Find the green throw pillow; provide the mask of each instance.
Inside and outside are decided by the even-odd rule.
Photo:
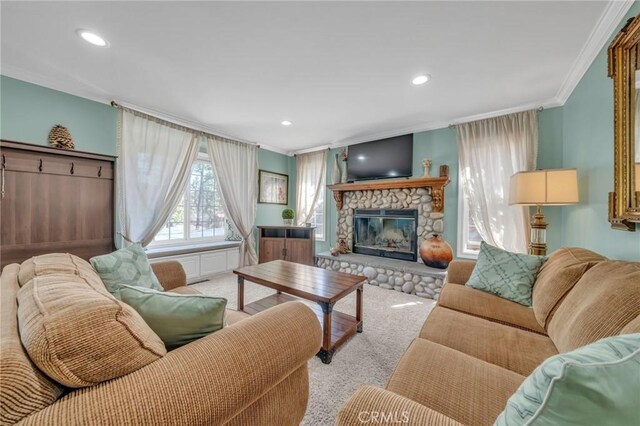
[[[609,337],[567,353],[556,355],[543,362],[521,385],[509,399],[505,409],[498,417],[494,426],[535,425],[638,425],[640,418],[640,333]]]
[[[151,268],[146,253],[140,244],[135,244],[106,255],[97,256],[90,259],[92,265],[99,275],[108,291],[117,298],[120,298],[118,292],[121,285],[129,285],[155,289],[160,291],[164,290]]]
[[[149,326],[163,341],[168,349],[173,349],[210,334],[221,329],[225,326],[225,312],[227,299],[199,294],[179,294],[132,286],[124,285],[120,289],[121,300],[136,310]]]
[[[476,265],[466,286],[502,297],[525,306],[531,306],[532,300],[532,289],[539,270],[547,258],[540,256],[536,256],[509,252],[482,242]]]

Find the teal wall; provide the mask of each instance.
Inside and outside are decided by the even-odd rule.
[[[109,155],[116,155],[116,126],[117,118],[116,109],[108,105],[92,101],[4,76],[0,76],[0,138],[39,145],[48,145],[48,134],[53,125],[60,124],[67,127],[73,137],[76,150]]]
[[[607,75],[607,43],[562,108],[563,132],[563,167],[576,167],[579,174],[580,204],[562,208],[562,223],[563,245],[585,247],[612,258],[640,261],[640,230],[633,233],[612,230],[607,220],[608,210],[608,193],[613,190],[613,140],[614,136],[613,121],[613,82]],[[640,4],[636,2],[622,21],[618,29],[631,17],[640,13]]]
[[[427,158],[432,160],[430,176],[438,176],[440,165],[448,165],[450,182],[445,188],[444,219],[444,230],[443,237],[451,246],[455,255],[457,249],[458,199],[458,160],[456,134],[454,128],[443,128],[414,134],[413,161],[413,177],[422,177],[425,172],[421,162]]]
[[[295,208],[295,169],[292,177],[289,169],[290,165],[289,157],[285,155],[270,151],[261,148],[258,152],[258,158],[259,168],[267,171],[289,175],[289,197],[287,206],[274,204],[258,204],[256,216],[256,225],[282,225],[282,221],[281,214],[282,210],[288,207]]]
[[[563,108],[556,108],[546,109],[538,113],[538,125],[539,137],[537,167],[539,169],[554,169],[563,167]],[[547,242],[548,252],[551,252],[563,246],[562,229],[562,208],[550,206],[542,209],[548,224],[547,235]],[[532,215],[536,209],[531,209]]]

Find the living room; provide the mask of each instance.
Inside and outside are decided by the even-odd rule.
[[[637,46],[640,39],[639,1],[561,2],[264,2],[5,2],[1,3],[0,146],[2,152],[1,245],[2,335],[0,424],[246,424],[250,425],[465,424],[639,424],[637,371],[640,366],[640,156]]]

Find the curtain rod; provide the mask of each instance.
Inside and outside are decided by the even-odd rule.
[[[467,122],[461,122],[463,123],[459,123],[453,124],[453,123],[448,125],[448,128],[453,128],[457,125],[462,124],[466,124]],[[544,108],[545,107],[541,106],[536,109],[537,112],[540,112],[544,110]],[[481,121],[482,119],[480,120],[473,120],[468,122]],[[487,117],[490,118],[495,118],[493,117]],[[508,115],[510,114],[505,114]]]
[[[328,148],[324,148],[313,151],[304,152],[298,153],[294,153],[293,156],[295,157],[299,155],[303,155],[312,153],[324,151],[324,150],[329,151],[331,150],[331,147],[326,147]]]
[[[111,101],[110,105],[115,108],[121,109],[135,115],[166,126],[172,128],[206,137],[212,137],[212,138],[228,142],[255,146],[260,149],[260,145],[255,143],[238,141],[203,131],[179,124],[154,116],[132,108],[126,107],[113,101]]]

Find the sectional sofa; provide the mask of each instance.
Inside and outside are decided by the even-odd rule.
[[[308,395],[307,361],[320,349],[321,328],[313,311],[300,302],[289,302],[252,317],[233,311],[227,311],[229,327],[169,352],[136,312],[109,294],[98,276],[88,263],[74,256],[63,254],[52,254],[37,257],[4,267],[0,280],[0,425],[213,425],[295,425],[301,421],[306,410]],[[182,293],[195,291],[186,287],[183,268],[177,263],[162,263],[152,266],[165,290]],[[100,362],[94,362],[84,349],[88,344],[101,353]],[[51,378],[35,365],[37,359],[38,365],[64,378],[65,384]]]
[[[493,424],[505,407],[507,401],[529,374],[548,357],[584,346],[605,337],[640,332],[640,263],[609,260],[586,249],[565,248],[554,252],[540,270],[533,289],[533,303],[531,308],[465,286],[474,267],[473,261],[453,261],[449,267],[448,280],[433,311],[429,315],[420,333],[403,355],[385,389],[367,386],[358,390],[341,409],[336,424],[341,426],[362,424],[459,425],[480,426]]]

